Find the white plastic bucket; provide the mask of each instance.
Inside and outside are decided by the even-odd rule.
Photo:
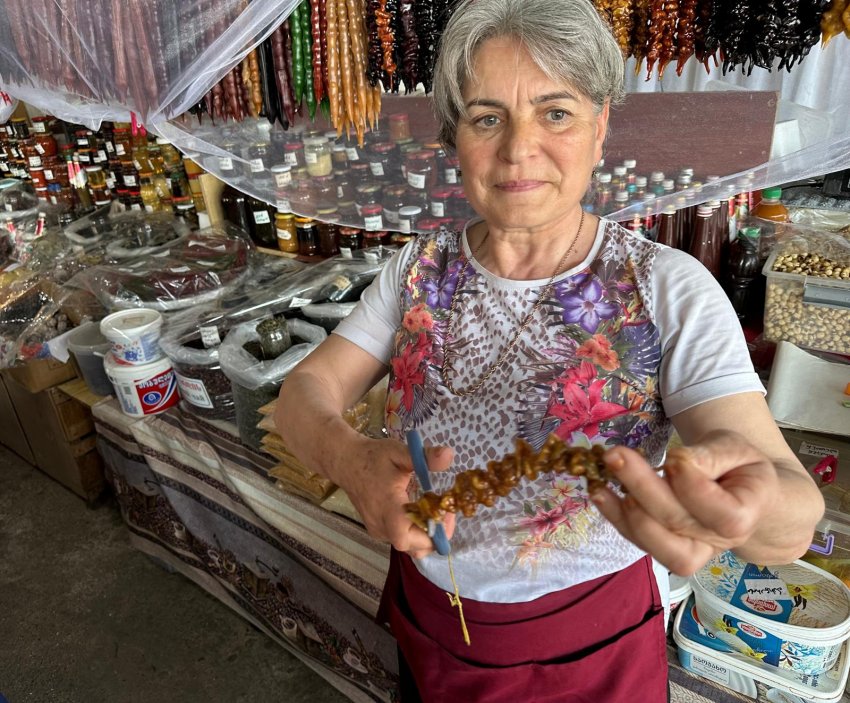
[[[158,342],[161,334],[162,316],[158,311],[146,309],[131,309],[116,312],[104,318],[100,324],[101,333],[112,343],[112,353],[119,364],[143,365],[161,359],[163,355]]]
[[[177,404],[180,398],[176,378],[170,361],[166,358],[143,365],[121,365],[110,352],[104,359],[104,368],[115,389],[115,393],[125,414],[134,417],[142,417],[160,413]]]
[[[706,629],[716,634],[734,630],[736,637],[760,655],[766,664],[807,674],[818,674],[831,668],[838,657],[841,646],[850,636],[850,589],[841,581],[827,572],[801,561],[769,568],[770,577],[759,580],[748,578],[754,566],[740,561],[730,552],[724,552],[714,558],[694,575],[691,581],[700,619]]]

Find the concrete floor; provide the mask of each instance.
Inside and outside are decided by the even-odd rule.
[[[128,545],[128,532],[112,499],[92,510],[78,497],[0,445],[0,693],[11,703],[158,703],[277,702],[339,703],[348,699],[262,633],[180,574],[170,574]]]

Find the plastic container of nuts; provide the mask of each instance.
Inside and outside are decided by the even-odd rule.
[[[767,281],[765,304],[764,335],[767,340],[776,342],[784,340],[805,348],[850,355],[850,245],[846,241],[825,237],[819,238],[793,239],[774,249],[762,269]]]

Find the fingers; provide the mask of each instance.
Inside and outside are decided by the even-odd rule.
[[[436,447],[429,447],[425,449],[427,463],[430,471],[434,471],[438,472],[447,470],[452,464],[454,457],[454,451],[451,447],[440,446]]]

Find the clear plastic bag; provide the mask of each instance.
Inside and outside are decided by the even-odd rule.
[[[257,326],[261,320],[256,319],[238,325],[229,331],[219,350],[220,365],[226,376],[230,379],[240,437],[249,446],[260,451],[265,431],[256,427],[262,419],[258,409],[275,399],[285,376],[327,337],[325,329],[297,319],[289,320],[288,325],[293,344],[290,348],[274,360],[263,361],[245,347],[259,344],[260,335],[257,331]]]
[[[177,310],[217,300],[238,285],[250,271],[250,257],[254,249],[252,244],[241,231],[229,225],[222,225],[193,232],[175,239],[169,244],[156,247],[152,253],[144,240],[138,242],[142,254],[124,259],[117,263],[94,266],[79,273],[66,284],[70,287],[80,288],[94,294],[108,309],[124,309],[134,307],[145,307],[162,311]],[[128,239],[118,240],[122,249],[126,248]],[[105,247],[110,252],[110,242]]]
[[[7,122],[18,107],[19,101],[13,98],[6,91],[0,91],[0,123],[3,123]]]
[[[220,311],[213,307],[201,307],[175,313],[167,318],[165,331],[159,341],[160,346],[173,365],[179,387],[184,409],[205,418],[227,420],[235,419],[234,401],[229,380],[222,371],[219,359],[219,346],[228,333],[227,323],[220,318]]]
[[[144,122],[180,115],[198,103],[210,88],[291,12],[295,0],[187,0],[160,2],[141,2],[137,0],[87,0],[80,2],[65,0],[8,0],[0,5],[0,72],[4,87],[11,95],[60,118],[97,128],[102,120],[126,120],[132,111]]]
[[[322,303],[305,305],[301,310],[302,314],[310,321],[319,325],[330,332],[346,317],[351,314],[356,306],[357,302],[351,302],[347,303]]]

